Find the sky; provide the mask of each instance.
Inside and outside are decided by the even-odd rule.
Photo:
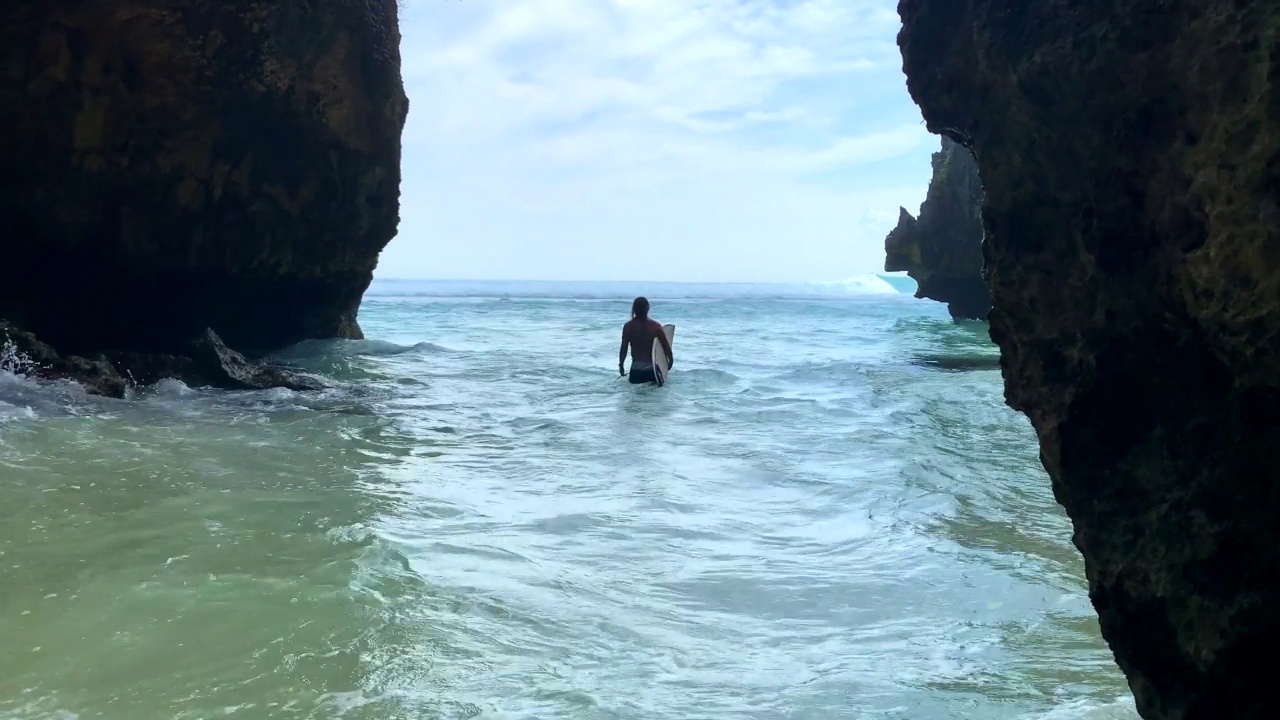
[[[895,37],[900,25],[894,0],[402,0],[402,71],[411,106],[403,137],[400,233],[382,253],[377,278],[794,282],[838,280],[883,270],[883,238],[896,222],[900,205],[916,213],[928,186],[930,154],[939,147],[907,93]]]

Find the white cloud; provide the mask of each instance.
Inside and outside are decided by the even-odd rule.
[[[919,204],[928,175],[928,154],[935,146],[905,92],[894,37],[899,25],[892,0],[412,0],[402,16],[404,72],[412,109],[406,130],[401,234],[384,253],[380,276],[626,277],[636,244],[653,243],[653,231],[680,249],[679,271],[644,273],[652,279],[783,279],[872,271],[882,262],[882,237],[896,219],[898,204]],[[732,276],[722,258],[733,252]]]

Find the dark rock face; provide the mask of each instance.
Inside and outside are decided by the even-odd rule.
[[[263,363],[249,361],[241,354],[228,348],[212,329],[206,329],[193,343],[192,355],[194,362],[194,371],[207,377],[208,383],[220,387],[239,389],[263,389],[279,387],[301,391],[322,390],[325,386],[316,379]]]
[[[63,358],[52,348],[38,339],[31,333],[15,327],[6,321],[0,319],[0,369],[15,372],[34,375],[48,379],[68,379],[81,383],[89,393],[113,397],[124,397],[129,384],[106,358],[101,357],[92,360],[76,356]]]
[[[379,254],[398,226],[400,135],[408,107],[400,79],[396,0],[244,0],[204,4],[187,0],[12,0],[0,8],[0,45],[5,67],[0,80],[0,196],[0,314],[66,353],[91,354],[112,349],[153,353],[177,352],[206,327],[220,328],[230,344],[256,355],[307,338],[358,337],[355,315]]]
[[[983,227],[980,211],[983,191],[977,165],[968,149],[943,136],[941,151],[933,154],[933,175],[918,220],[902,207],[898,226],[885,238],[886,272],[904,271],[918,283],[916,298],[927,298],[946,303],[951,316],[958,319],[986,319],[991,304],[989,291],[983,278],[983,260],[982,253]]]
[[[985,263],[993,300],[991,335],[1001,348],[1007,401],[1028,415],[1040,438],[1042,457],[1059,499],[1072,518],[1101,627],[1131,685],[1141,715],[1151,720],[1280,717],[1280,701],[1265,654],[1280,642],[1280,369],[1280,4],[1261,0],[1121,0],[1115,3],[1009,2],[1002,0],[900,0],[902,50],[909,88],[931,128],[973,148],[985,185]]]
[[[227,347],[214,331],[207,329],[190,341],[180,354],[146,354],[117,352],[90,359],[78,356],[63,356],[29,332],[15,327],[6,321],[0,320],[0,359],[7,365],[0,365],[0,369],[48,380],[71,380],[79,383],[91,394],[123,398],[131,385],[147,384],[168,378],[181,380],[190,385],[234,390],[284,388],[299,391],[325,390],[326,385],[316,378],[259,361],[252,361]]]

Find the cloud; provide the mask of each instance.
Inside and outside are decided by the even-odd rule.
[[[866,230],[882,216],[896,220],[897,204],[918,203],[928,179],[928,153],[936,147],[905,92],[894,38],[899,25],[892,0],[411,0],[402,15],[404,75],[412,106],[405,139],[402,233],[385,252],[379,275],[470,276],[590,277],[612,267],[625,276],[629,247],[648,241],[627,218],[643,217],[691,257],[722,257],[726,232],[733,231],[743,259],[733,270],[760,279],[826,271],[820,256],[846,257],[855,245],[859,272],[881,262],[883,230]],[[787,256],[769,232],[779,232],[768,217],[792,218],[799,207],[810,213]],[[722,267],[681,262],[680,279],[728,279]],[[615,243],[584,243],[587,235],[617,239]],[[756,217],[757,231],[739,222],[741,217]],[[465,236],[470,255],[453,247]]]

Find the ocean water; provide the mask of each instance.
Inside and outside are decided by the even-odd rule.
[[[1132,719],[1136,716],[1086,598],[1082,562],[1070,543],[1070,523],[1052,498],[1029,423],[1004,405],[995,351],[982,324],[953,324],[940,305],[912,299],[900,280],[872,277],[795,286],[377,281],[367,294],[360,318],[369,340],[307,343],[281,354],[281,360],[327,376],[336,386],[325,393],[218,392],[168,382],[123,402],[89,397],[72,384],[43,384],[0,370],[0,718],[793,718]],[[667,388],[633,387],[615,377],[620,327],[636,292],[650,296],[655,319],[676,324],[675,366]]]

